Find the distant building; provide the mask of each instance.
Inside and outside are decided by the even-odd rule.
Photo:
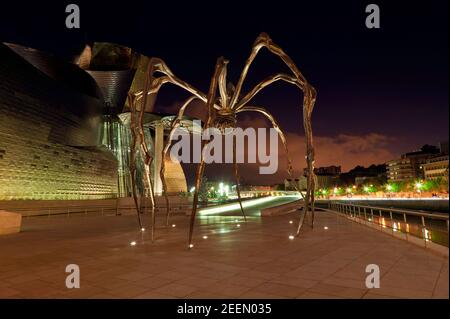
[[[285,190],[288,191],[298,190],[302,191],[307,189],[307,180],[306,176],[300,176],[299,178],[295,178],[293,179],[289,178],[285,179],[284,184]]]
[[[321,189],[326,188],[324,189],[330,188],[336,185],[338,181],[339,175],[321,175],[317,174],[316,177],[316,189]]]
[[[449,174],[449,156],[448,154],[446,155],[441,155],[428,159],[426,163],[422,165],[425,179],[427,179],[448,178]]]
[[[341,174],[341,166],[337,166],[331,165],[333,166],[322,167],[318,167],[314,168],[314,173],[317,175],[337,175]],[[304,168],[304,172],[303,175],[306,176],[307,176],[307,168]]]
[[[449,145],[448,141],[444,141],[446,142],[441,142],[439,143],[440,153],[449,155]]]
[[[387,177],[389,181],[405,181],[410,180],[415,178],[415,171],[409,158],[399,158],[401,159],[392,160],[386,163],[387,169]]]
[[[339,179],[338,185],[352,185],[360,183],[362,184],[366,183],[381,184],[385,183],[386,179],[386,164],[381,164],[377,165],[373,164],[368,167],[358,166],[345,173],[340,174]]]
[[[427,161],[429,159],[435,156],[441,152],[437,147],[429,145],[424,145],[420,150],[403,154],[402,154],[400,159],[392,160],[386,163],[387,169],[387,176],[388,180],[393,182],[398,181],[405,181],[413,179],[419,179],[424,178],[424,173],[423,166]]]

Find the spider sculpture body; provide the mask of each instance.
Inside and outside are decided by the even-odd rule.
[[[208,94],[203,93],[184,81],[176,77],[163,61],[157,58],[152,58],[149,62],[146,80],[144,89],[130,97],[131,114],[137,112],[139,102],[141,99],[138,126],[132,123],[133,138],[132,147],[132,153],[136,150],[137,144],[141,144],[141,152],[144,156],[145,173],[149,172],[152,159],[145,145],[142,120],[146,105],[154,105],[159,90],[163,84],[170,83],[180,87],[193,95],[182,105],[177,115],[171,124],[170,134],[163,148],[162,161],[160,176],[166,201],[166,222],[168,226],[170,210],[164,174],[164,160],[170,147],[171,138],[179,125],[185,111],[193,100],[198,99],[207,104],[207,120],[204,128],[217,128],[223,133],[228,129],[236,128],[238,114],[244,112],[257,112],[266,117],[277,131],[287,154],[287,172],[292,178],[292,167],[285,136],[273,115],[264,108],[252,105],[252,99],[265,87],[275,82],[281,81],[297,86],[303,93],[303,101],[302,110],[306,144],[307,186],[306,195],[300,192],[304,200],[303,208],[297,229],[297,237],[299,234],[307,212],[311,210],[311,227],[314,222],[314,152],[311,122],[311,116],[316,98],[316,91],[306,80],[293,61],[278,45],[274,44],[267,34],[262,33],[256,40],[236,85],[235,86],[227,82],[227,69],[228,61],[221,57],[217,61],[211,81]],[[262,48],[266,48],[281,59],[288,67],[292,74],[278,73],[263,80],[245,95],[240,94],[250,66]],[[196,172],[195,189],[189,230],[188,247],[192,247],[193,232],[197,210],[199,190],[205,167],[205,163],[202,156]],[[233,146],[233,164],[237,187],[236,188],[242,214],[245,218],[240,196],[238,166],[236,162],[236,143],[234,139]],[[152,237],[154,232],[154,195],[152,190],[148,191],[152,199]],[[152,187],[150,177],[148,173],[145,182],[148,188]],[[135,191],[133,191],[136,206],[139,210]],[[133,189],[135,186],[135,179],[132,179]],[[133,162],[131,171],[135,171]],[[135,158],[133,153],[131,163]],[[154,75],[162,74],[158,77]],[[203,146],[202,151],[206,150]]]

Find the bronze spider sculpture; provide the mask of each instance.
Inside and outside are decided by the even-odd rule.
[[[144,90],[129,96],[132,117],[131,126],[133,140],[130,159],[132,176],[134,176],[135,168],[135,152],[137,144],[140,144],[146,175],[144,181],[150,195],[152,204],[152,240],[154,232],[154,197],[151,178],[149,174],[152,157],[145,143],[143,124],[143,117],[147,104],[154,105],[159,89],[166,83],[171,83],[184,89],[193,95],[181,107],[176,117],[172,122],[169,137],[163,148],[160,175],[166,202],[166,223],[169,224],[170,209],[167,194],[167,187],[164,176],[164,160],[170,147],[171,138],[175,130],[179,125],[185,110],[193,100],[198,99],[206,103],[208,115],[204,128],[218,128],[222,133],[227,129],[236,128],[237,114],[244,112],[256,112],[265,116],[277,131],[283,144],[287,157],[287,172],[292,178],[292,166],[285,136],[273,115],[264,108],[255,106],[249,104],[255,95],[268,85],[278,81],[283,81],[294,85],[303,91],[303,125],[305,130],[307,174],[307,187],[306,194],[300,193],[303,197],[304,203],[297,230],[297,237],[302,227],[306,213],[311,209],[311,227],[314,223],[314,153],[311,117],[316,98],[316,91],[306,80],[290,57],[277,45],[273,43],[271,39],[266,33],[261,33],[255,42],[235,87],[227,81],[227,67],[228,61],[222,57],[218,58],[211,81],[208,94],[203,93],[174,75],[168,67],[161,59],[153,58],[149,61]],[[266,48],[281,59],[288,67],[293,74],[280,73],[270,76],[258,84],[246,94],[241,97],[241,90],[250,67],[261,48]],[[188,242],[188,248],[192,247],[192,240],[199,195],[199,190],[205,167],[203,152],[206,148],[202,144],[202,151],[201,162],[197,165],[195,186]],[[233,160],[234,172],[237,184],[236,189],[242,215],[246,218],[241,201],[239,185],[238,166],[236,160],[236,143],[233,138]],[[135,187],[135,178],[132,179],[134,201],[139,214],[139,210]],[[134,119],[138,106],[137,102],[142,99],[137,127]],[[216,98],[217,88],[220,96]],[[141,220],[139,216],[139,223],[142,228]],[[158,72],[161,76],[155,77]]]

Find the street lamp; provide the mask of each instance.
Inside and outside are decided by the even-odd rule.
[[[421,192],[422,186],[423,188],[423,183],[419,181],[418,180],[415,184],[415,188],[416,188],[418,193],[420,194]]]

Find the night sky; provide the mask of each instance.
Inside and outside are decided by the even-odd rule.
[[[120,5],[115,1],[93,3],[76,1],[45,5],[45,1],[21,2],[2,6],[0,14],[0,40],[24,44],[62,55],[79,52],[87,41],[108,41],[128,46],[143,54],[163,58],[177,76],[206,92],[216,59],[222,55],[231,61],[228,67],[229,80],[236,81],[253,43],[260,32],[265,32],[290,55],[308,80],[319,92],[313,116],[313,127],[317,150],[317,165],[341,165],[345,171],[358,164],[365,165],[381,163],[428,143],[437,145],[441,141],[448,140],[449,129],[448,78],[448,1],[424,1],[417,3],[403,1],[342,1],[330,3],[321,1],[272,1],[270,5],[258,0],[252,9],[250,1],[235,2],[231,1],[217,2],[208,6],[196,1],[185,2],[165,1],[157,5],[149,1],[121,1]],[[267,89],[255,101],[272,112],[286,131],[295,157],[297,173],[304,166],[302,156],[303,131],[299,109],[302,93],[287,84],[277,84]],[[244,92],[270,74],[288,70],[278,59],[265,51],[258,57],[251,70]],[[169,87],[162,90],[157,103],[158,111],[174,110],[187,95],[178,88]],[[65,29],[65,6],[69,3],[79,3],[81,10],[81,30]],[[381,12],[381,29],[366,29],[365,24],[365,6],[370,3],[379,4]],[[254,168],[242,172],[244,183],[268,183],[281,181],[284,174],[255,179]],[[265,125],[260,116],[243,116],[243,125]],[[226,168],[215,167],[209,174],[211,180],[227,175]],[[187,172],[190,182],[192,174],[188,168]]]

